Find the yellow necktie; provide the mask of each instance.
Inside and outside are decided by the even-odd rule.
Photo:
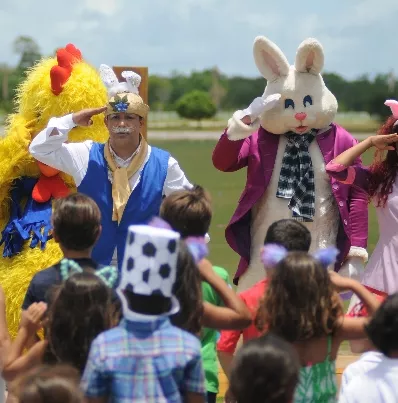
[[[148,145],[145,139],[141,135],[141,141],[140,148],[136,156],[135,155],[127,168],[121,168],[116,165],[109,148],[109,142],[106,143],[104,149],[104,157],[112,173],[113,179],[112,187],[113,209],[113,213],[112,217],[113,221],[121,221],[125,207],[132,192],[130,187],[129,180],[141,167],[147,157]]]

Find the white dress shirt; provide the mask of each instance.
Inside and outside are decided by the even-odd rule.
[[[391,359],[383,355],[376,358],[378,362],[373,363],[374,365],[368,366],[367,370],[363,371],[362,373],[358,372],[355,375],[344,388],[340,394],[338,402],[341,403],[389,403],[398,402],[398,359]]]
[[[93,142],[91,139],[80,143],[65,143],[68,139],[69,132],[76,126],[72,118],[72,114],[59,118],[52,118],[49,122],[46,128],[41,131],[33,140],[30,145],[29,150],[32,156],[37,160],[72,176],[74,179],[76,186],[80,185],[87,172],[89,160],[89,155]],[[177,190],[192,188],[192,184],[190,183],[174,158],[170,156],[168,163],[168,170],[163,190],[164,196],[167,196]],[[136,187],[140,180],[142,170],[149,158],[151,153],[151,147],[148,145],[148,150],[147,157],[140,169],[129,179],[132,191]],[[123,166],[128,165],[133,156],[131,156],[126,162],[119,158],[115,159],[116,165]],[[55,135],[51,135],[54,129],[59,133]]]
[[[384,356],[381,352],[375,351],[369,351],[362,354],[358,360],[354,362],[347,366],[343,372],[342,377],[340,388],[340,394],[344,394],[345,390],[353,379],[354,379],[365,374],[379,365],[383,360]]]

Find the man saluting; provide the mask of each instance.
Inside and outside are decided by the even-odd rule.
[[[105,65],[101,65],[100,70],[101,77],[108,90],[109,103],[102,108],[87,109],[61,117],[52,118],[45,129],[34,138],[29,148],[30,152],[34,158],[73,177],[78,191],[91,197],[99,206],[102,216],[102,232],[93,251],[93,259],[100,264],[112,264],[120,266],[122,262],[128,225],[145,224],[154,216],[158,215],[162,198],[177,190],[192,187],[178,163],[169,153],[161,149],[150,146],[140,132],[149,109],[137,92],[142,78],[137,74],[128,70],[121,74],[127,81],[119,83],[112,69]],[[105,113],[104,123],[109,130],[109,140],[104,144],[88,140],[81,143],[68,143],[68,133],[76,126],[88,126],[92,124],[92,115]]]

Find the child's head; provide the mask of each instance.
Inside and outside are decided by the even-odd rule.
[[[84,403],[84,396],[79,387],[80,375],[78,371],[72,367],[63,365],[55,366],[42,366],[36,367],[21,377],[11,385],[10,391],[17,399],[18,403]]]
[[[100,333],[112,327],[114,311],[111,299],[111,290],[99,276],[93,272],[85,271],[81,273],[73,274],[57,288],[50,303],[49,318],[46,335],[49,342],[48,351],[51,361],[70,364],[82,372],[85,366],[91,343]]]
[[[74,251],[80,251],[89,250],[93,248],[101,233],[101,214],[96,202],[84,194],[78,193],[74,193],[55,201],[52,216],[52,220],[54,231],[54,239],[60,244],[61,248]]]
[[[176,232],[168,229],[154,227],[147,225],[133,225],[129,227],[121,273],[121,279],[117,290],[122,303],[124,318],[131,320],[145,320],[152,321],[161,316],[167,316],[176,314],[180,307],[177,299],[172,292],[176,277],[176,270],[180,235]]]
[[[398,358],[398,293],[388,296],[373,316],[370,322],[366,327],[367,334],[370,340],[376,348],[389,358]]]
[[[315,257],[303,252],[290,252],[276,265],[263,301],[260,306],[256,321],[256,324],[261,331],[265,328],[291,342],[300,341],[322,336],[332,333],[335,329],[338,317],[344,313],[341,301],[330,279],[327,269]]]
[[[296,220],[292,219],[283,219],[275,222],[268,228],[264,243],[267,244],[278,244],[290,251],[297,251],[308,252],[311,244],[311,233],[305,226]]]
[[[201,321],[203,314],[202,294],[201,277],[196,263],[192,255],[184,241],[180,241],[179,252],[177,262],[177,269],[176,280],[173,287],[173,292],[180,304],[180,310],[177,314],[172,316],[171,320],[174,325],[183,329],[193,334],[198,335],[201,330]]]
[[[299,363],[297,355],[291,345],[275,335],[268,334],[259,338],[251,340],[244,344],[235,356],[231,373],[230,382],[230,389],[235,398],[238,403],[258,403],[262,402],[273,403],[291,403],[299,376]]]
[[[197,185],[189,190],[183,190],[174,192],[163,200],[160,209],[160,217],[164,220],[177,232],[184,238],[191,236],[205,236],[209,229],[212,217],[212,211],[210,195],[201,187]]]

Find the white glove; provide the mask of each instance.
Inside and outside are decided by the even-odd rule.
[[[347,260],[339,271],[339,274],[345,277],[347,277],[360,281],[361,278],[364,271],[364,262],[362,257],[354,256],[347,259]]]
[[[243,116],[247,116],[247,115],[251,117],[252,121],[256,119],[260,116],[265,112],[274,108],[278,102],[281,97],[281,94],[271,94],[267,98],[259,97],[255,98],[248,108],[243,110]]]

